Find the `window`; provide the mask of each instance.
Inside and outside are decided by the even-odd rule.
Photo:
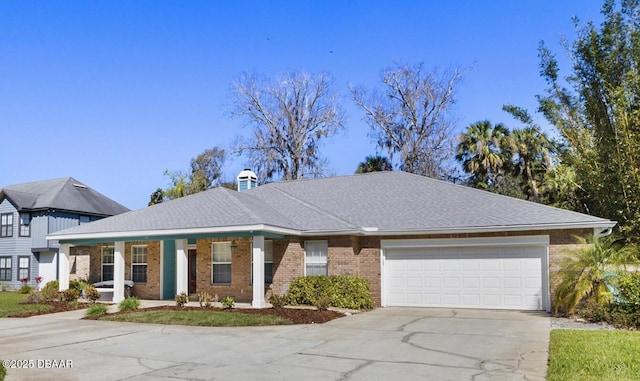
[[[12,258],[10,257],[0,257],[0,281],[11,281],[12,279]]]
[[[328,245],[327,241],[305,241],[305,276],[320,275],[327,275],[327,259]]]
[[[13,235],[13,213],[5,213],[0,215],[0,237],[12,237]]]
[[[231,242],[216,242],[212,244],[212,284],[231,284]]]
[[[26,237],[30,236],[30,231],[31,215],[28,213],[20,213],[20,223],[19,236]]]
[[[19,257],[18,260],[18,280],[27,279],[31,278],[30,277],[30,273],[29,269],[30,259],[29,257]]]
[[[271,284],[273,277],[273,241],[268,241],[264,240],[264,276],[265,284]],[[251,269],[252,273],[252,283],[253,281],[253,257],[252,259]]]
[[[132,258],[131,262],[132,266],[132,279],[134,283],[147,283],[147,246],[132,246]]]
[[[102,265],[101,274],[101,281],[109,281],[113,280],[114,276],[114,246],[102,246],[102,257],[101,261]]]
[[[85,215],[80,215],[79,218],[79,225],[82,225],[90,222],[90,217]]]

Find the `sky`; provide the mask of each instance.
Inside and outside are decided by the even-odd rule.
[[[165,171],[187,170],[191,159],[211,146],[229,147],[236,138],[251,132],[244,122],[230,117],[233,80],[244,72],[258,72],[274,79],[289,71],[327,72],[334,78],[334,91],[339,94],[347,117],[346,130],[321,145],[321,154],[328,159],[330,175],[351,175],[365,156],[380,153],[349,93],[349,84],[371,88],[378,86],[381,71],[397,62],[423,64],[426,69],[460,67],[467,73],[456,89],[456,103],[451,113],[459,133],[472,123],[482,120],[520,127],[501,107],[510,103],[536,111],[535,95],[543,93],[546,85],[539,75],[537,48],[542,39],[560,60],[562,73],[568,74],[569,64],[560,42],[562,38],[572,41],[576,36],[572,18],[600,23],[601,0],[514,0],[298,1],[0,1],[0,186],[71,176],[131,209],[145,208],[154,189],[170,186]],[[225,180],[230,181],[247,165],[244,158],[231,156],[225,166]],[[543,117],[535,115],[536,122],[544,124]]]

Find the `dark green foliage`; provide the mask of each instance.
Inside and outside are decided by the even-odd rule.
[[[77,290],[81,292],[88,286],[88,282],[84,280],[80,279],[76,279],[74,280],[70,280],[69,283],[69,288]]]
[[[640,307],[640,273],[636,272],[637,273],[622,272],[624,273],[619,274],[616,280],[615,285],[617,289],[617,293],[616,296],[624,303],[629,304],[636,305]]]
[[[0,381],[4,381],[6,374],[6,368],[2,364],[0,361]]]
[[[77,302],[78,298],[80,297],[81,291],[77,289],[73,288],[70,288],[61,292],[63,301],[70,302]]]
[[[274,309],[278,309],[282,308],[286,305],[287,305],[289,297],[285,294],[282,295],[278,294],[272,294],[269,298],[269,302],[272,306]]]
[[[140,303],[139,299],[137,297],[133,296],[134,297],[128,297],[119,303],[118,308],[120,312],[134,311],[138,310]]]
[[[378,155],[376,156],[367,156],[363,162],[359,163],[355,173],[365,173],[383,171],[392,171],[392,165],[388,158],[383,156]]]
[[[368,282],[364,279],[352,276],[318,276],[300,277],[291,282],[289,290],[289,302],[293,305],[317,305],[318,300],[323,297],[328,297],[330,301],[330,305],[338,308],[361,309],[368,309],[373,308],[373,302]]]

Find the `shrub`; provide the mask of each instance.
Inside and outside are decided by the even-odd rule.
[[[640,305],[640,273],[636,272],[636,273],[623,272],[618,275],[615,282],[615,286],[617,287],[617,292],[616,296],[620,299],[625,303],[631,304]]]
[[[42,303],[45,300],[41,293],[36,291],[29,294],[27,298],[25,299],[25,303],[29,303],[34,304]]]
[[[221,301],[221,303],[224,309],[232,309],[234,306],[235,299],[231,296],[225,296]]]
[[[188,295],[184,292],[181,293],[176,295],[175,297],[175,301],[177,306],[182,308],[183,307],[188,303],[189,299]]]
[[[81,292],[89,285],[88,282],[82,279],[77,279],[73,280],[69,280],[69,288],[71,289],[75,289]]]
[[[87,285],[84,290],[84,295],[86,299],[92,301],[90,302],[95,303],[101,296],[100,292],[93,286],[91,285]]]
[[[2,362],[0,362],[0,381],[3,381],[5,379],[6,373],[6,368],[4,366]]]
[[[131,311],[135,311],[139,308],[140,302],[138,298],[134,296],[130,297],[128,297],[120,302],[118,306],[119,311],[124,312]]]
[[[19,293],[23,294],[27,294],[31,293],[34,289],[33,287],[27,284],[23,284],[19,289]]]
[[[218,295],[212,296],[207,292],[205,291],[201,291],[197,294],[200,307],[207,307],[207,308],[211,307],[213,301],[213,303],[214,303],[218,301]]]
[[[324,311],[328,310],[331,305],[331,300],[330,298],[326,296],[321,296],[323,297],[319,297],[315,304],[318,310],[323,311]]]
[[[58,291],[59,285],[58,279],[54,281],[49,282],[42,288],[41,293],[45,301],[56,301],[60,299],[60,292]]]
[[[289,290],[289,303],[293,305],[316,305],[319,298],[324,297],[328,297],[332,306],[341,308],[358,309],[368,309],[373,308],[373,302],[368,282],[362,278],[351,276],[311,276],[297,278],[291,282]]]
[[[269,302],[275,310],[276,309],[280,309],[284,307],[284,306],[288,304],[288,295],[284,294],[282,295],[276,294],[272,294],[269,298]]]
[[[7,283],[1,282],[0,283],[0,291],[7,291],[11,288],[10,287]]]
[[[72,303],[77,301],[80,296],[80,291],[76,289],[72,288],[70,288],[61,292],[63,301]]]
[[[86,316],[95,317],[106,315],[107,311],[107,306],[103,304],[98,303],[89,307],[86,312]]]

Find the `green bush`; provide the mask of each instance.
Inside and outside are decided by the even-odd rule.
[[[617,289],[617,297],[621,299],[625,303],[640,305],[640,272],[632,273],[624,272],[619,274],[615,282],[615,285]]]
[[[18,289],[19,293],[23,294],[27,294],[31,293],[34,289],[32,286],[25,284],[24,284]]]
[[[69,289],[62,291],[62,297],[63,301],[73,303],[73,302],[77,302],[81,292],[78,290],[74,288],[69,288]]]
[[[221,303],[224,309],[232,309],[234,306],[235,299],[231,296],[225,296],[221,301]]]
[[[101,293],[93,286],[91,285],[87,285],[84,290],[84,297],[88,300],[89,300],[93,303],[95,303],[101,297]]]
[[[177,306],[182,308],[183,307],[188,303],[189,299],[188,295],[184,292],[180,292],[182,293],[176,295],[175,297],[175,301]]]
[[[86,316],[92,317],[96,317],[106,315],[107,313],[107,306],[103,304],[98,303],[89,307],[86,312]]]
[[[328,310],[331,305],[331,300],[330,298],[326,296],[321,296],[323,297],[319,297],[315,304],[318,310],[323,311],[324,311]]]
[[[318,299],[324,297],[329,298],[331,306],[340,308],[359,309],[369,309],[373,308],[373,302],[368,282],[362,278],[351,276],[337,276],[311,276],[298,278],[291,282],[289,289],[289,303],[293,305],[317,305]]]
[[[51,281],[49,282],[42,288],[41,293],[45,301],[56,301],[60,299],[59,284],[58,280],[54,280],[56,281]]]
[[[77,279],[73,280],[69,280],[69,288],[71,289],[75,289],[81,292],[89,285],[88,282],[82,279]]]
[[[2,363],[1,361],[0,364],[0,381],[4,381],[6,374],[6,369]]]
[[[280,309],[287,305],[288,303],[288,295],[284,294],[283,295],[277,294],[272,294],[269,298],[269,302],[275,310],[276,309]]]
[[[120,302],[118,306],[119,311],[123,312],[130,311],[135,311],[139,308],[140,302],[138,298],[134,296],[130,297],[128,297]]]

